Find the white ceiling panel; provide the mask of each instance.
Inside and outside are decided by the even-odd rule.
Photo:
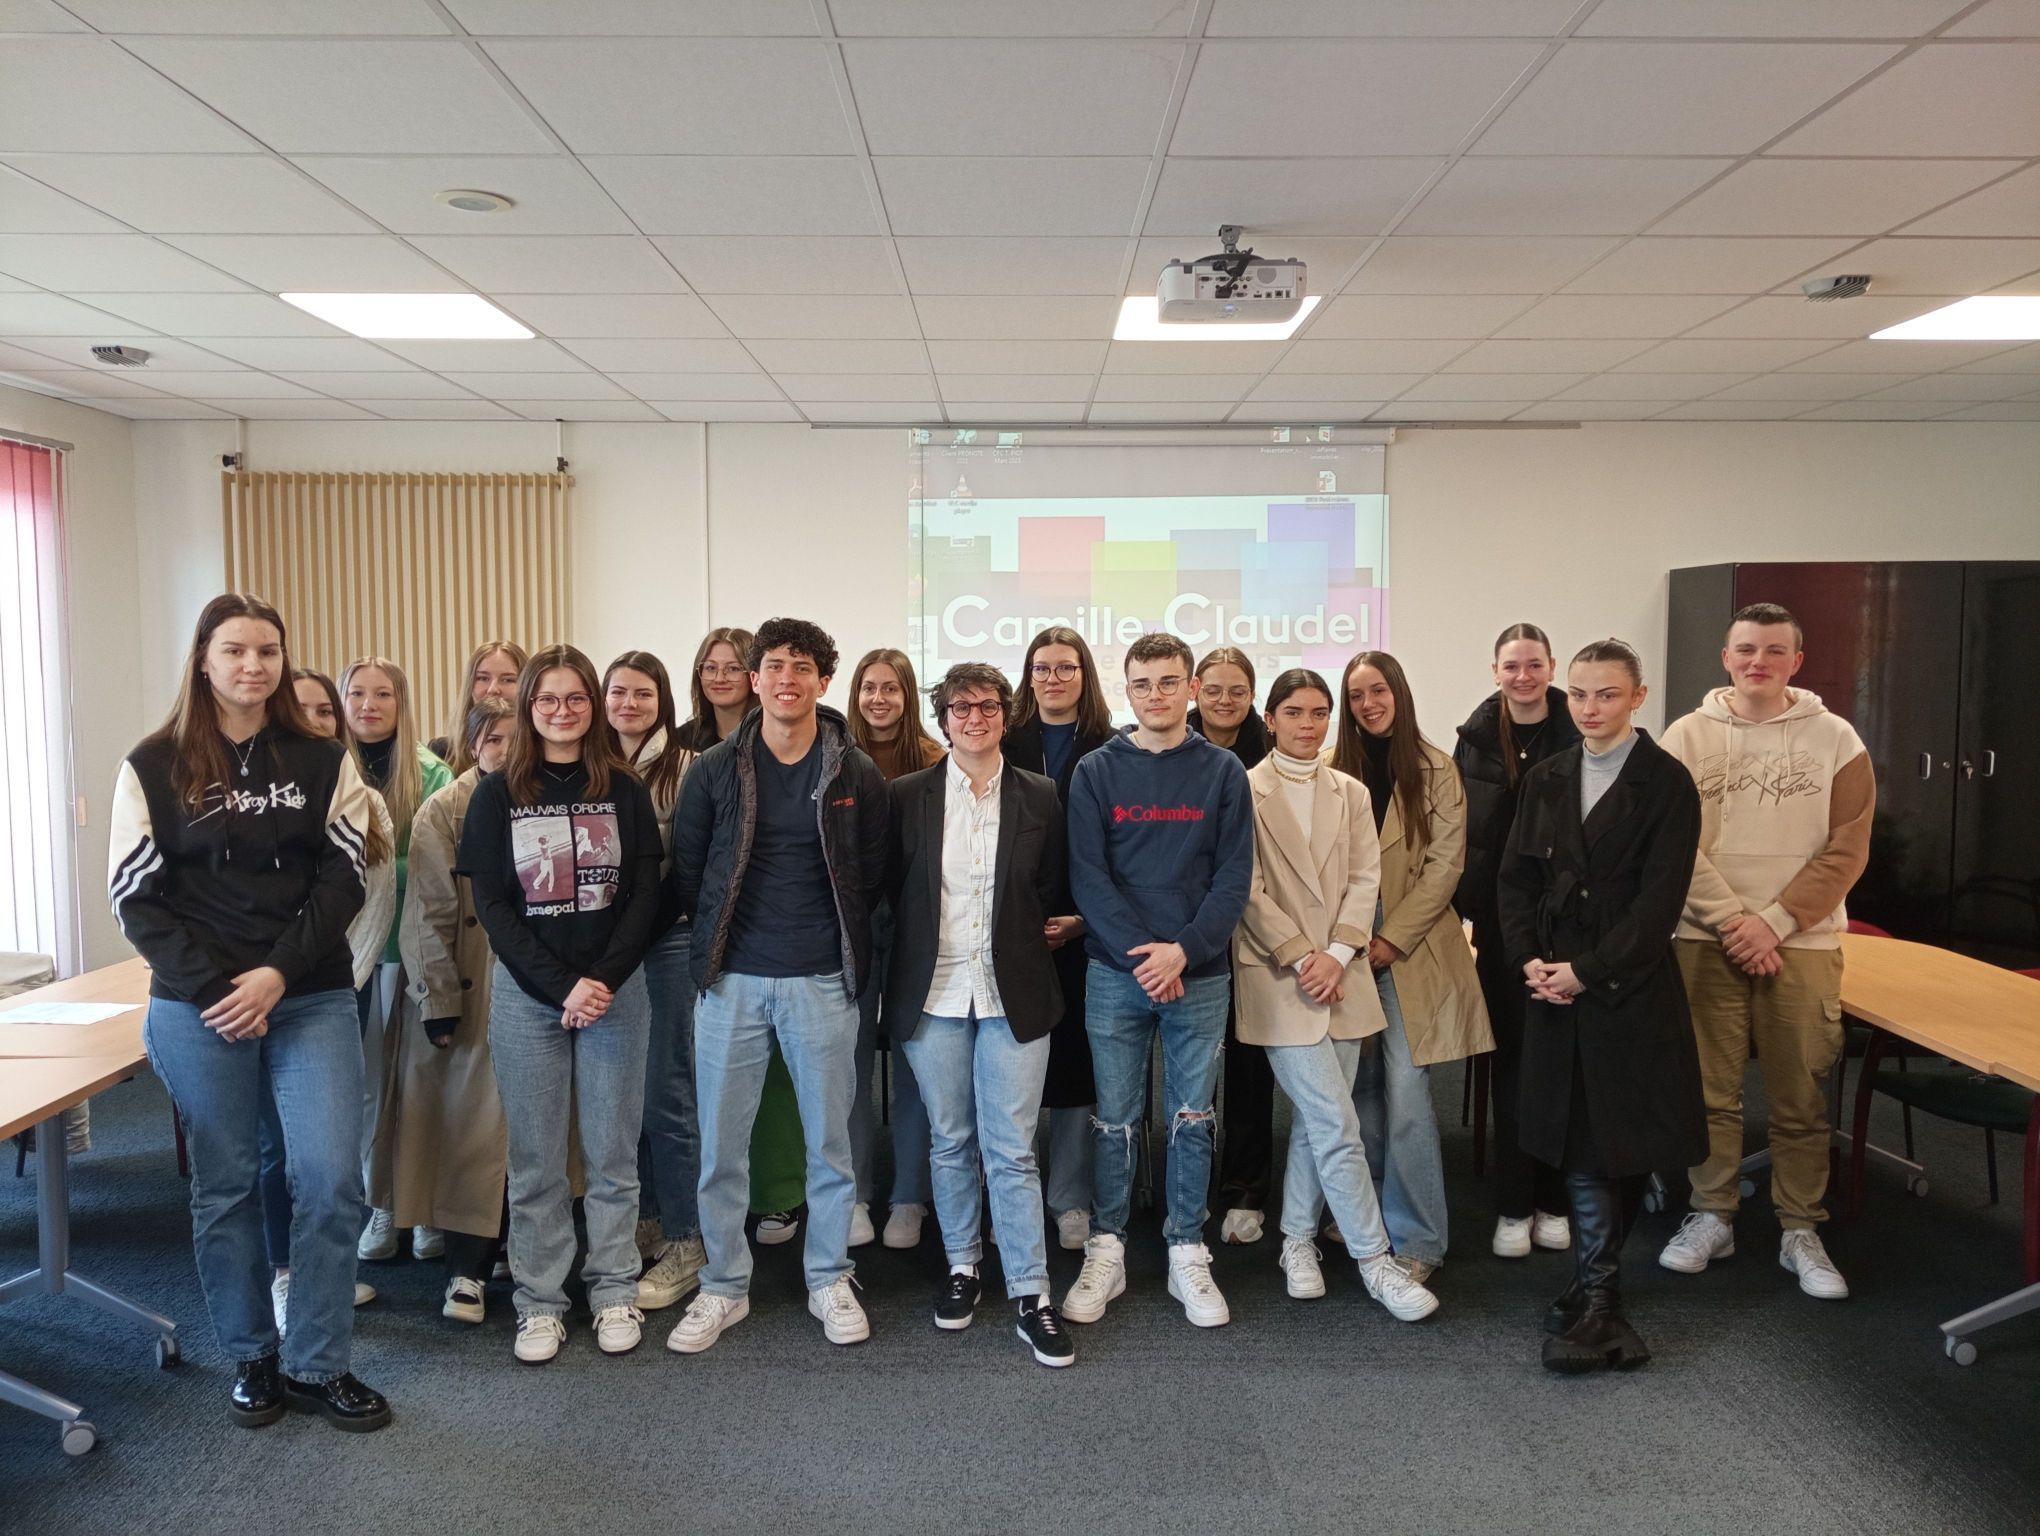
[[[63,395],[67,397],[91,400],[122,398],[162,399],[166,397],[131,377],[117,376],[114,370],[101,368],[96,371],[44,369],[10,368],[1,378],[8,382],[27,387],[37,392]]]
[[[1201,50],[1169,151],[1176,155],[1233,155],[1244,145],[1303,143],[1319,155],[1434,155],[1451,153],[1539,54],[1539,45],[1527,42],[1298,42],[1210,42]],[[1271,117],[1271,103],[1281,103],[1280,115]]]
[[[653,406],[634,400],[588,400],[576,397],[553,400],[507,400],[510,408],[525,419],[539,421],[568,419],[590,421],[660,421],[666,419]]]
[[[242,286],[235,279],[143,235],[0,235],[0,271],[54,290],[185,291],[238,291]]]
[[[923,336],[945,339],[981,339],[1021,336],[1043,339],[1092,339],[1110,334],[1116,320],[1119,304],[1109,297],[1058,297],[1036,296],[1011,297],[922,295],[914,301]]]
[[[295,165],[397,234],[499,235],[568,234],[629,234],[636,230],[589,173],[569,158],[532,156],[309,155],[295,157]],[[511,199],[511,206],[486,214],[465,212],[434,201],[435,193],[457,189],[480,189]]]
[[[1930,420],[1946,413],[1952,406],[1946,401],[1928,402],[1854,401],[1823,406],[1801,413],[1797,420],[1873,421]]]
[[[703,301],[688,294],[612,294],[586,295],[497,293],[491,295],[492,301],[531,328],[549,336],[637,338],[693,337],[725,337],[725,328]]]
[[[1475,151],[1481,155],[1596,154],[1714,155],[1750,153],[1890,58],[1898,51],[1886,44],[1573,42],[1566,44],[1481,137]]]
[[[584,360],[591,367],[607,372],[749,372],[753,362],[742,345],[726,339],[561,339],[559,344]]]
[[[1105,361],[1107,342],[1102,341],[952,340],[929,341],[927,351],[934,367],[941,373],[982,373],[1051,374],[1099,370]],[[768,368],[780,366],[767,361]],[[1199,344],[1185,343],[1187,349]]]
[[[1367,262],[1346,290],[1353,293],[1430,294],[1461,292],[1476,294],[1544,294],[1558,287],[1616,246],[1617,240],[1599,237],[1525,237],[1519,238],[1391,236]]]
[[[371,222],[281,163],[259,156],[139,155],[13,156],[11,164],[134,227],[152,233],[374,233]],[[11,202],[11,194],[0,193],[0,208]]]
[[[1538,302],[1497,332],[1504,339],[1579,338],[1655,338],[1675,333],[1718,314],[1737,301],[1730,297],[1706,295],[1554,295]]]
[[[1698,398],[1742,382],[1749,376],[1741,373],[1707,374],[1672,374],[1616,373],[1611,372],[1594,377],[1560,393],[1559,398],[1589,400],[1673,400]]]
[[[1962,8],[1966,0],[1793,0],[1787,5],[1774,0],[1602,0],[1578,29],[1581,36],[1679,37],[1910,38],[1932,30]]]
[[[115,415],[138,420],[166,419],[171,420],[231,420],[231,413],[213,406],[163,397],[156,399],[122,399],[99,402],[94,408]]]
[[[780,400],[783,394],[769,376],[761,372],[742,373],[611,372],[608,376],[631,394],[643,399],[666,401],[687,400]]]
[[[874,164],[892,231],[900,235],[1109,235],[1130,233],[1151,160],[1144,158],[963,158],[904,156],[877,159]]]
[[[398,239],[383,236],[293,235],[182,235],[162,237],[169,243],[268,292],[461,292],[467,287]],[[125,286],[116,282],[86,285],[110,289]],[[208,286],[232,286],[223,280]]]
[[[899,292],[898,276],[887,254],[886,242],[878,238],[820,237],[668,237],[654,240],[698,293],[887,294]]]
[[[1428,373],[1441,367],[1468,348],[1465,340],[1318,340],[1306,338],[1293,343],[1278,364],[1278,371],[1286,373]]]
[[[1931,44],[1913,53],[1774,147],[1779,154],[1850,155],[1863,153],[1865,144],[1886,155],[2025,156],[2040,154],[2040,91],[2033,87],[2040,74],[2040,44],[2004,43],[1981,47],[1970,44]]]
[[[604,0],[577,0],[570,6],[555,0],[447,0],[447,8],[461,25],[476,35],[661,36],[804,36],[816,32],[814,9],[804,0]]]
[[[1253,373],[1189,374],[1116,373],[1109,372],[1098,378],[1095,398],[1101,401],[1202,402],[1239,400],[1254,384],[1258,375]]]
[[[1308,289],[1321,293],[1335,292],[1346,274],[1376,242],[1361,238],[1275,237],[1257,242],[1252,229],[1247,232],[1249,244],[1259,244],[1261,255],[1298,258],[1306,263]],[[1126,294],[1153,295],[1162,268],[1172,259],[1191,260],[1217,252],[1219,244],[1215,227],[1207,237],[1187,236],[1142,239],[1137,243],[1124,288]]]
[[[48,344],[53,341],[75,340],[75,338],[38,338],[43,344],[41,351],[20,344],[24,338],[0,343],[0,369],[33,371],[57,368],[56,358],[59,354]]]
[[[932,398],[896,401],[795,401],[799,410],[811,420],[867,424],[883,424],[909,422],[938,422],[943,418],[939,402]]]
[[[129,43],[134,52],[275,150],[286,154],[387,153],[543,153],[552,147],[546,135],[462,44],[450,40],[395,42],[143,38]]]
[[[1185,51],[1179,44],[1145,41],[1070,41],[976,38],[849,41],[841,48],[866,140],[873,155],[1151,155],[1155,150],[1170,92]]]
[[[125,232],[117,221],[17,170],[0,167],[0,233],[94,233],[115,234]],[[14,156],[9,158],[23,170],[50,163],[95,164],[95,157]]]
[[[1905,227],[1901,232],[1910,235],[1965,236],[2040,236],[2040,166],[2033,166],[1971,195],[1954,204]]]
[[[1568,293],[1648,294],[1741,293],[1776,286],[1849,250],[1848,242],[1832,239],[1721,239],[1706,237],[1640,237],[1629,242],[1565,286]]]
[[[1778,369],[1810,359],[1835,346],[1830,340],[1707,340],[1677,339],[1648,349],[1615,366],[1620,370],[1659,373],[1719,373]]]
[[[1768,295],[1755,298],[1691,329],[1691,339],[1744,338],[1829,338],[1837,340],[1861,339],[1876,331],[1928,312],[1948,302],[1948,297],[1886,297],[1872,294],[1849,300],[1815,302],[1798,295]]]
[[[896,243],[910,289],[917,295],[1118,295],[1122,290],[1120,275],[1131,242],[1123,240],[1085,239],[906,238]]]
[[[1318,399],[1393,399],[1424,380],[1424,374],[1274,374],[1263,380],[1253,389],[1251,398],[1260,401],[1302,401]]]
[[[651,243],[640,236],[472,235],[414,237],[414,246],[480,290],[526,293],[652,293],[680,291],[685,286]]]
[[[98,30],[115,33],[258,34],[402,34],[443,37],[448,31],[427,0],[349,0],[342,6],[326,0],[178,0],[174,7],[159,0],[67,0],[69,9]]]
[[[334,372],[287,373],[281,376],[295,383],[336,397],[360,401],[465,399],[472,398],[466,391],[437,375],[417,369],[402,371]]]
[[[1085,419],[1092,423],[1152,424],[1159,423],[1216,423],[1226,420],[1235,407],[1229,402],[1167,401],[1155,402],[1129,402],[1100,400],[1093,403]]]
[[[1325,400],[1301,402],[1269,401],[1246,401],[1237,406],[1226,419],[1237,423],[1273,423],[1293,425],[1316,424],[1326,422],[1357,422],[1367,418],[1383,408],[1383,401]]]
[[[1958,365],[1962,371],[1989,372],[2040,372],[2040,342],[1996,352],[1986,358],[1974,360]],[[1908,347],[1920,344],[1906,343]]]
[[[1296,234],[1373,235],[1380,233],[1443,161],[1434,157],[1207,159],[1173,156],[1166,161],[1143,230],[1149,236],[1213,236],[1221,223],[1239,223],[1247,228],[1249,241],[1268,245],[1271,254],[1285,254],[1270,243]]]
[[[0,31],[27,33],[41,32],[58,33],[78,33],[86,30],[85,24],[50,0],[0,0]]]
[[[1627,235],[1640,230],[1734,163],[1725,159],[1634,158],[1610,155],[1594,157],[1547,157],[1465,158],[1456,163],[1398,230],[1408,235]]]
[[[413,371],[414,365],[371,342],[351,337],[323,338],[201,338],[203,347],[245,366],[272,371],[295,372],[344,372],[357,374],[376,371]]]
[[[93,358],[91,348],[97,345],[133,345],[151,354],[148,370],[124,370],[146,380],[150,370],[197,371],[235,371],[249,366],[221,355],[200,343],[132,332],[113,322],[99,332],[82,336],[44,336],[24,335],[12,339],[15,346],[55,360],[36,367],[105,368]]]
[[[254,370],[159,371],[152,367],[147,370],[149,387],[177,395],[205,400],[250,399],[296,399],[313,398],[317,391]]]
[[[890,373],[925,372],[929,362],[920,342],[905,340],[766,340],[750,344],[749,350],[759,364],[771,372]],[[947,346],[983,345],[951,342],[937,344]],[[1041,371],[1017,369],[1011,371]]]
[[[1486,402],[1468,401],[1412,401],[1405,399],[1392,402],[1378,410],[1374,419],[1417,422],[1432,421],[1506,421],[1537,402],[1525,399]]]
[[[109,41],[96,38],[11,38],[0,52],[0,152],[245,152],[259,147],[241,132]]]
[[[598,373],[514,372],[458,372],[445,375],[452,381],[482,397],[506,402],[616,400],[626,398],[626,391]]]
[[[283,336],[334,337],[343,334],[336,328],[267,294],[240,293],[230,294],[87,292],[77,295],[83,301],[146,328],[187,336]]]
[[[586,166],[645,233],[687,235],[875,235],[882,232],[858,161],[850,157],[735,155],[607,155],[586,157]]]
[[[1416,383],[1398,399],[1403,402],[1474,401],[1526,401],[1548,397],[1584,381],[1585,376],[1578,373],[1511,373],[1507,374],[1437,374]]]
[[[1637,421],[1648,419],[1679,401],[1599,401],[1553,400],[1533,405],[1515,414],[1511,419],[1521,421]]]
[[[482,372],[584,372],[587,365],[550,340],[502,340],[389,341],[379,344],[420,367],[435,371]]]
[[[1793,368],[1803,372],[1889,372],[1909,370],[1916,373],[1990,363],[2010,350],[2008,343],[1897,340],[1875,341],[1864,339],[1839,346]]]
[[[1138,374],[1211,373],[1257,371],[1271,367],[1284,354],[1284,342],[1193,341],[1179,342],[1113,341],[1104,366],[1108,373]]]
[[[715,295],[704,301],[739,338],[815,338],[820,339],[913,338],[919,334],[913,302],[904,297],[889,295]]]
[[[1901,237],[1877,241],[1848,254],[1849,270],[1873,275],[1873,293],[1934,295],[1980,293],[2040,269],[2040,239],[1934,238]],[[2036,81],[2036,94],[2040,94],[2040,81]]]
[[[1876,235],[2004,174],[2010,167],[2003,161],[1863,159],[1759,159],[1746,163],[1653,226],[1652,234],[1741,235]]]
[[[1999,37],[2040,38],[2040,0],[1989,0],[1985,4],[1948,29],[1945,35],[1953,37]]]
[[[26,283],[22,280],[0,275],[0,293],[23,293],[35,291],[35,285]]]
[[[1448,368],[1453,373],[1572,372],[1600,371],[1615,366],[1636,355],[1647,344],[1633,339],[1499,339],[1480,342],[1452,360]]]
[[[496,421],[521,419],[506,407],[493,402],[470,398],[450,398],[431,400],[376,400],[372,409],[378,416],[402,420],[485,420]]]
[[[949,421],[992,426],[1033,423],[1076,423],[1085,419],[1085,407],[1080,404],[1055,404],[1032,402],[993,402],[952,400],[947,402],[946,413]]]
[[[523,95],[577,154],[842,155],[857,148],[839,101],[826,47],[818,42],[769,39],[714,40],[571,38],[489,42],[486,50]]]
[[[1784,419],[1789,413],[1781,410],[1777,403],[1715,399],[1689,402],[1672,406],[1656,414],[1652,419],[1672,421],[1769,420]]]
[[[1093,376],[1088,374],[971,374],[951,373],[940,376],[934,386],[944,397],[981,400],[990,394],[1001,398],[1046,403],[1082,402],[1091,397]],[[803,390],[800,398],[844,398],[841,391],[817,391],[811,396]],[[895,398],[919,398],[919,391],[903,390]]]
[[[1311,339],[1410,338],[1486,338],[1523,310],[1529,301],[1521,295],[1358,295],[1334,298],[1311,316],[1307,333]]]
[[[796,398],[810,400],[854,400],[861,399],[910,400],[932,395],[935,387],[929,374],[925,369],[918,372],[882,374],[831,374],[788,371],[772,376],[778,386]],[[689,398],[683,394],[671,398]],[[633,390],[643,396],[645,391]]]
[[[105,331],[122,329],[121,322],[98,310],[64,297],[43,293],[0,293],[0,337],[37,336],[98,336]]]
[[[2026,400],[1990,403],[1959,408],[1940,418],[1944,420],[1981,421],[2040,421],[2040,398],[2031,398]]]
[[[830,12],[839,36],[973,36],[1014,30],[1015,11],[1009,0],[944,0],[932,5],[926,0],[830,0]],[[1193,0],[1029,0],[1024,17],[1026,33],[1043,37],[1093,36],[1180,37],[1186,34],[1195,10]]]
[[[1209,36],[1545,37],[1554,33],[1579,9],[1578,0],[1369,0],[1363,5],[1350,0],[1217,0],[1205,32]]]
[[[797,409],[789,403],[778,401],[726,402],[681,401],[652,401],[652,405],[670,421],[746,421],[793,422],[803,419]]]
[[[2022,375],[2006,374],[1998,375],[1948,372],[1921,377],[1871,392],[1863,398],[1882,400],[1938,400],[1954,402],[1971,402],[2004,399],[2031,393],[2032,379]]]
[[[1773,373],[1750,379],[1722,390],[1714,398],[1737,401],[1784,401],[1829,402],[1850,398],[1881,388],[1907,382],[1908,376],[1903,374]]]
[[[225,399],[208,402],[231,416],[249,420],[375,420],[375,413],[366,408],[342,402],[316,397],[300,399],[290,398],[248,397],[236,399]]]

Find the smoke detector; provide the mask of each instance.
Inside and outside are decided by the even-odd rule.
[[[447,189],[434,194],[435,202],[462,212],[475,213],[491,213],[504,210],[514,206],[513,200],[501,194],[477,189]]]
[[[1809,300],[1819,302],[1860,297],[1867,292],[1872,280],[1869,275],[1836,275],[1807,281],[1801,285],[1802,291]]]
[[[123,367],[140,367],[145,365],[151,356],[150,352],[137,347],[122,345],[96,345],[90,348],[95,361],[106,366]]]

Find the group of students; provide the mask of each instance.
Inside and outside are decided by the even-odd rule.
[[[1791,679],[1803,657],[1797,622],[1770,604],[1737,613],[1722,652],[1731,681],[1655,742],[1632,721],[1646,694],[1636,652],[1612,639],[1581,649],[1559,687],[1547,636],[1520,623],[1495,642],[1494,683],[1447,754],[1425,739],[1396,658],[1362,651],[1339,680],[1291,668],[1259,695],[1250,658],[1149,633],[1124,653],[1132,727],[1115,731],[1092,653],[1074,629],[1049,627],[1026,648],[1019,691],[996,666],[960,662],[929,689],[930,735],[908,658],[875,649],[854,668],[847,715],[821,703],[840,660],[830,635],[798,618],[710,632],[695,653],[687,722],[659,659],[630,650],[601,672],[575,647],[484,642],[465,666],[460,711],[440,741],[419,745],[401,667],[370,656],[333,681],[290,667],[284,619],[259,597],[223,594],[201,614],[174,712],[121,766],[108,880],[115,915],[153,970],[145,1042],[189,1129],[194,1245],[209,1310],[236,1369],[229,1414],[257,1426],[298,1407],[359,1431],[389,1422],[389,1404],[349,1371],[357,1259],[444,1257],[444,1316],[478,1324],[492,1274],[514,1279],[516,1359],[542,1365],[564,1345],[579,1196],[588,1237],[579,1267],[600,1351],[635,1349],[646,1315],[694,1294],[666,1343],[698,1354],[748,1314],[751,1246],[803,1236],[808,1308],[836,1345],[869,1338],[850,1250],[878,1240],[873,1062],[881,1034],[891,1042],[893,1177],[883,1241],[913,1248],[932,1203],[948,1268],[932,1310],[939,1329],[971,1325],[994,1244],[1017,1335],[1044,1366],[1074,1361],[1069,1323],[1095,1324],[1124,1290],[1131,1199],[1150,1123],[1166,1130],[1167,1290],[1198,1327],[1230,1321],[1204,1237],[1225,1071],[1221,1241],[1258,1243],[1272,1181],[1274,1084],[1292,1104],[1277,1257],[1292,1298],[1326,1295],[1320,1240],[1345,1247],[1367,1295],[1403,1322],[1432,1315],[1449,1232],[1431,1066],[1495,1052],[1498,1257],[1573,1247],[1574,1279],[1546,1316],[1545,1365],[1577,1372],[1649,1359],[1621,1306],[1618,1257],[1652,1171],[1692,1168],[1695,1209],[1659,1259],[1687,1273],[1733,1253],[1743,1069],[1755,1044],[1768,1091],[1782,1264],[1816,1297],[1848,1294],[1816,1233],[1828,1169],[1822,1080],[1838,1053],[1841,899],[1864,865],[1875,788],[1860,740]],[[1047,1270],[1048,1224],[1083,1263],[1058,1307]]]

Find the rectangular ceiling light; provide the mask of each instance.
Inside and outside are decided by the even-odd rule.
[[[446,293],[299,293],[280,293],[279,298],[363,339],[532,339],[533,332],[478,295]]]
[[[2017,341],[2040,339],[2040,296],[1980,296],[1965,299],[1871,334],[1870,339],[1899,340]]]
[[[1320,295],[1306,296],[1299,311],[1290,319],[1277,323],[1163,323],[1159,320],[1157,295],[1134,295],[1124,298],[1112,339],[1123,341],[1272,341],[1289,339],[1318,305]]]

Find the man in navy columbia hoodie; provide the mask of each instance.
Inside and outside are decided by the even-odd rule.
[[[1210,1277],[1210,1254],[1202,1240],[1214,1138],[1213,1100],[1229,998],[1228,946],[1248,898],[1253,856],[1252,807],[1246,774],[1235,755],[1186,730],[1194,657],[1176,636],[1157,632],[1133,642],[1125,657],[1127,689],[1139,722],[1079,762],[1068,797],[1069,872],[1075,902],[1087,928],[1086,1024],[1096,1075],[1092,1218],[1083,1271],[1065,1299],[1063,1314],[1070,1322],[1096,1322],[1125,1287],[1124,1244],[1151,1045],[1158,1027],[1164,1050],[1164,1091],[1169,1119],[1168,1198],[1169,1290],[1193,1324],[1210,1328],[1230,1321],[1227,1304]]]

